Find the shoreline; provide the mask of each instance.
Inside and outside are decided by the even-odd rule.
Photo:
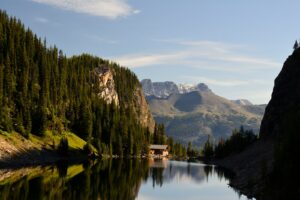
[[[82,163],[83,162],[87,161],[91,158],[90,157],[83,154],[80,155],[80,152],[76,152],[76,154],[71,154],[68,156],[62,156],[58,154],[54,151],[46,150],[40,150],[42,151],[26,152],[12,156],[0,159],[0,169],[11,169],[27,167],[42,166],[53,165],[58,163],[63,162],[70,164]]]
[[[273,164],[273,157],[274,153],[272,140],[268,140],[264,141],[259,141],[255,143],[251,146],[246,149],[241,153],[232,155],[228,157],[221,159],[213,159],[206,162],[206,163],[215,165],[226,169],[234,173],[233,177],[229,179],[229,186],[237,190],[248,198],[252,198],[259,199],[263,193],[265,186],[265,179],[272,170]]]

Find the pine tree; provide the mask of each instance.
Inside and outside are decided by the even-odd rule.
[[[42,137],[47,130],[60,135],[64,130],[68,130],[87,140],[98,148],[99,152],[112,153],[110,152],[122,153],[123,149],[127,149],[128,154],[140,153],[149,143],[153,136],[141,126],[137,119],[140,114],[134,101],[134,91],[139,85],[139,79],[128,69],[103,59],[85,54],[68,58],[64,55],[63,51],[59,50],[55,47],[47,47],[46,39],[42,40],[29,29],[25,29],[23,24],[14,18],[9,18],[5,12],[0,11],[0,129],[8,132],[17,131],[26,136],[33,133]],[[110,105],[100,99],[93,89],[93,82],[91,78],[91,72],[96,68],[105,66],[110,69],[114,77],[115,87],[119,97],[120,106]],[[156,142],[164,143],[164,127],[156,127]]]
[[[299,45],[297,40],[296,40],[293,47],[294,50],[298,49]]]

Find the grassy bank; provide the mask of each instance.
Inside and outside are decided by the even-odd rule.
[[[61,134],[55,134],[48,130],[45,135],[42,137],[30,134],[28,138],[23,137],[21,134],[15,132],[9,133],[0,130],[0,167],[13,166],[36,165],[53,163],[63,159],[68,160],[79,160],[86,159],[88,156],[84,152],[84,146],[88,143],[76,135],[70,132],[64,132]],[[58,154],[57,151],[59,145],[62,138],[66,138],[68,141],[68,150],[67,154],[63,155]],[[96,149],[92,147],[92,150],[96,156],[97,154]]]

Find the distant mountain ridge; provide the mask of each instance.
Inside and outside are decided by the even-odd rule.
[[[242,125],[248,129],[253,129],[257,134],[259,131],[260,123],[265,109],[265,105],[254,105],[249,101],[244,99],[234,100],[229,100],[213,93],[206,84],[200,83],[195,85],[185,84],[176,84],[173,82],[168,81],[164,82],[153,82],[149,79],[143,79],[141,84],[150,107],[151,112],[158,123],[164,123],[166,127],[166,132],[176,140],[187,144],[190,140],[195,145],[200,145],[207,140],[208,135],[212,140],[217,141],[221,138],[226,138],[230,136],[234,128],[238,128]]]
[[[160,98],[165,98],[171,95],[172,94],[183,94],[195,91],[204,92],[204,91],[211,92],[211,91],[206,84],[202,83],[196,84],[197,85],[191,84],[177,84],[171,81],[159,82],[152,82],[151,79],[143,79],[141,82],[142,87],[144,91],[145,96],[154,96]]]

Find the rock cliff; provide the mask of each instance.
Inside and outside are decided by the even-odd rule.
[[[189,84],[177,84],[171,81],[159,82],[152,82],[151,79],[145,79],[141,81],[141,83],[142,87],[146,96],[154,96],[158,98],[166,98],[173,94],[184,94],[197,91],[200,92],[211,92],[211,91],[206,84],[202,83],[196,84],[197,85]]]
[[[109,104],[113,103],[118,106],[119,106],[119,100],[118,95],[115,89],[115,85],[112,72],[111,71],[108,67],[100,67],[96,68],[91,72],[91,76],[94,93],[95,92],[99,98],[101,98]]]
[[[137,117],[141,125],[145,127],[148,127],[149,131],[152,133],[154,132],[155,122],[152,115],[147,102],[143,94],[143,92],[142,88],[138,87],[137,87],[134,92],[134,106],[133,106],[137,115]]]
[[[264,116],[261,124],[259,141],[237,155],[233,155],[215,163],[234,171],[236,176],[230,182],[230,184],[246,195],[260,199],[299,199],[300,195],[300,190],[298,182],[300,176],[298,156],[300,152],[298,147],[300,138],[299,132],[300,120],[300,49],[298,48],[286,60],[281,71],[275,80],[272,96],[270,101],[266,108]]]
[[[141,81],[142,87],[146,96],[155,96],[161,98],[165,98],[171,95],[172,94],[179,94],[178,86],[173,82],[168,81],[164,82],[153,82],[149,79],[145,79]]]
[[[120,105],[119,95],[118,95],[114,79],[114,72],[108,67],[96,67],[91,73],[92,86],[94,91],[97,96],[105,101],[109,104],[113,103],[118,106]],[[133,100],[131,103],[137,119],[142,126],[147,127],[151,133],[154,131],[155,122],[152,116],[151,112],[149,108],[146,100],[144,96],[143,91],[140,85],[137,85],[133,90]]]
[[[299,110],[300,104],[300,83],[299,79],[300,75],[300,49],[296,49],[293,53],[285,62],[281,71],[275,80],[275,82],[271,100],[270,101],[266,108],[265,114],[262,121],[260,132],[260,138],[273,138],[277,136],[281,132],[284,127],[282,127],[282,123],[287,113],[297,110]]]

